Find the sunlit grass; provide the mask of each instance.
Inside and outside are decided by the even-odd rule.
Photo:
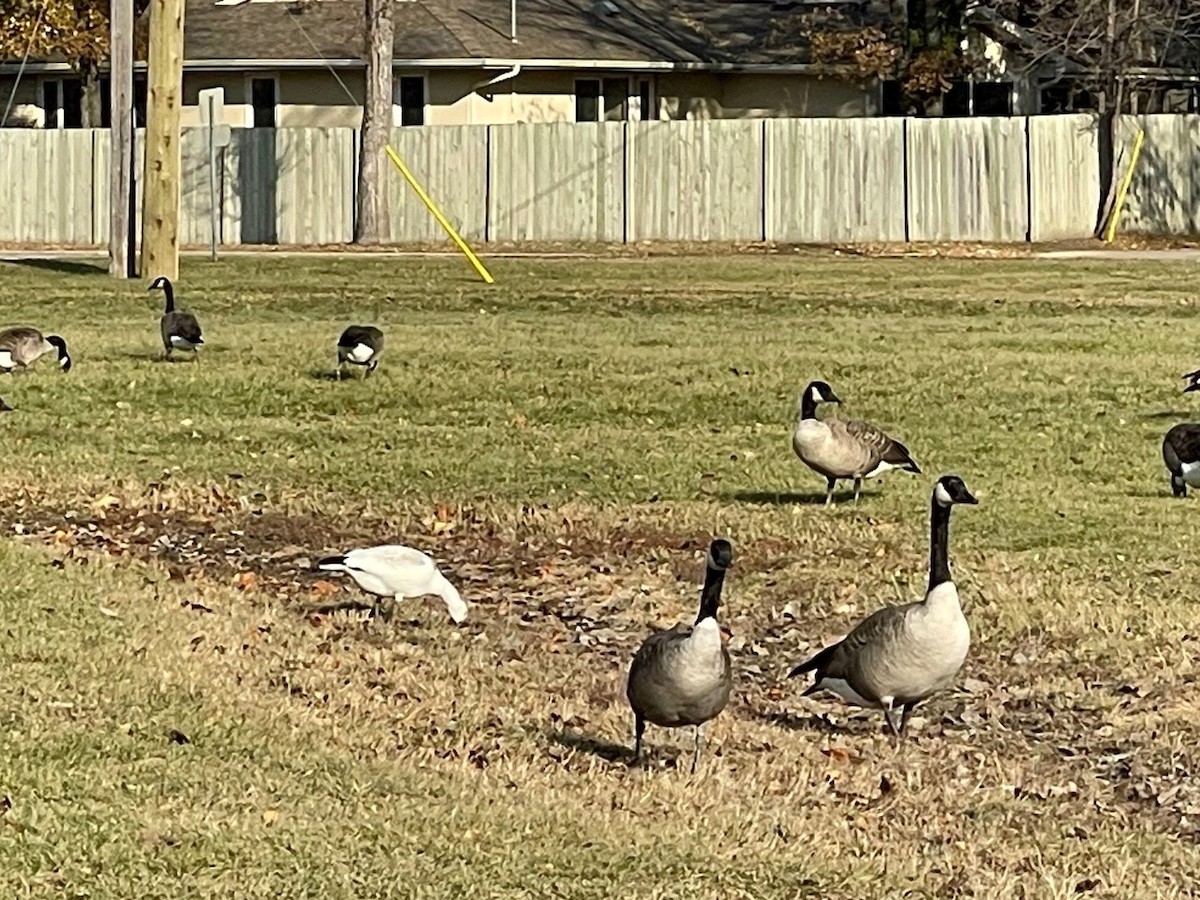
[[[0,380],[2,445],[0,579],[8,638],[0,647],[0,793],[13,801],[0,826],[0,894],[16,896],[631,896],[1075,896],[1183,896],[1197,867],[1190,781],[1199,766],[1193,650],[1200,612],[1190,541],[1194,502],[1172,500],[1158,450],[1163,432],[1194,413],[1178,374],[1200,366],[1194,265],[721,257],[632,260],[493,260],[497,286],[477,284],[459,260],[370,258],[186,261],[178,299],[200,317],[208,344],[196,363],[160,361],[158,295],[90,273],[0,263],[1,324],[29,323],[68,338],[77,367],[63,376],[46,360],[30,374]],[[874,718],[805,700],[781,676],[796,658],[882,603],[919,596],[924,580],[927,496],[933,476],[958,472],[982,502],[955,517],[952,558],[974,628],[970,687],[929,704],[909,745],[894,750]],[[697,550],[715,530],[732,536],[736,557],[725,618],[733,625],[738,688],[697,779],[674,769],[675,736],[653,730],[651,771],[629,770],[620,747],[630,739],[620,683],[630,651],[649,629],[686,616],[696,600]],[[442,558],[473,608],[467,627],[455,630],[434,604],[409,603],[394,626],[314,612],[313,576],[270,555],[285,549],[298,559],[368,540],[417,542]],[[847,408],[903,439],[927,474],[874,480],[860,504],[822,508],[824,482],[793,457],[788,436],[799,389],[816,376],[831,381]],[[382,325],[389,346],[377,375],[332,381],[335,338],[352,321]]]

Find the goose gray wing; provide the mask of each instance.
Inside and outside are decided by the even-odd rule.
[[[873,649],[889,645],[903,637],[907,610],[914,604],[906,604],[901,606],[883,607],[863,620],[842,640],[825,648],[808,660],[795,667],[788,675],[792,677],[811,671],[816,672],[813,684],[804,692],[806,696],[824,689],[821,684],[826,678],[846,681],[857,693],[871,701],[879,701],[864,684],[860,675],[865,657]]]
[[[1181,423],[1172,427],[1165,436],[1162,449],[1164,462],[1169,470],[1176,475],[1181,474],[1183,464],[1200,462],[1200,423]]]
[[[379,328],[372,326],[349,326],[342,333],[338,342],[338,347],[352,348],[360,344],[365,344],[377,352],[382,350],[384,343],[384,334]]]
[[[905,446],[878,428],[864,421],[852,420],[845,422],[846,433],[867,448],[874,459],[874,466],[881,462],[919,474],[920,470]]]
[[[11,351],[19,346],[27,344],[32,345],[41,345],[43,341],[43,336],[36,328],[25,326],[18,326],[6,329],[0,332],[0,350],[6,350]]]
[[[192,344],[202,343],[202,332],[198,321],[194,315],[190,313],[177,311],[163,315],[162,322],[164,337],[176,336]]]
[[[635,654],[630,666],[629,683],[631,687],[635,678],[644,674],[664,673],[668,671],[672,650],[676,648],[692,634],[692,626],[681,623],[668,630],[658,632],[646,638]]]

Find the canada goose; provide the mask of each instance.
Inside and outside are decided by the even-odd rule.
[[[918,602],[883,608],[861,621],[843,640],[826,648],[790,671],[789,678],[816,670],[815,682],[804,692],[804,697],[826,689],[857,706],[883,709],[888,725],[897,737],[902,735],[915,705],[949,685],[964,662],[970,643],[969,627],[961,609],[956,587],[951,579],[948,557],[948,539],[951,508],[957,504],[978,504],[959,476],[947,475],[938,480],[932,492],[929,582],[925,598]],[[896,707],[904,709],[899,725],[893,720]]]
[[[842,403],[825,381],[812,381],[800,396],[798,419],[793,434],[793,449],[804,463],[827,478],[826,506],[831,503],[835,482],[840,479],[854,479],[854,502],[858,501],[863,478],[871,478],[896,467],[919,475],[920,469],[905,446],[868,423],[830,418],[825,420],[817,419],[817,405],[825,402]]]
[[[354,549],[343,555],[324,558],[318,561],[318,568],[322,570],[348,573],[363,590],[380,598],[400,599],[430,595],[441,596],[453,621],[458,624],[466,620],[468,608],[455,587],[442,575],[433,559],[421,551],[401,545],[383,545],[374,547]],[[375,612],[379,612],[379,601],[375,601]]]
[[[167,358],[172,360],[175,349],[198,353],[200,346],[204,343],[200,326],[195,316],[189,312],[175,310],[175,304],[173,286],[170,280],[164,276],[158,276],[147,290],[163,289],[165,296],[164,314],[161,318],[161,334]]]
[[[1169,429],[1163,439],[1162,450],[1163,460],[1170,474],[1170,480],[1173,496],[1182,498],[1187,496],[1187,487],[1200,488],[1200,423],[1180,423]]]
[[[1189,382],[1185,387],[1183,392],[1186,393],[1200,390],[1200,370],[1185,374],[1183,378]]]
[[[681,624],[650,636],[636,652],[629,670],[626,693],[635,717],[635,756],[640,759],[646,721],[662,727],[694,726],[693,773],[696,769],[702,746],[701,727],[720,713],[728,702],[732,685],[730,658],[716,618],[726,571],[732,563],[732,547],[728,541],[719,538],[711,543],[706,559],[706,574],[697,617],[693,626]]]
[[[353,325],[346,328],[341,335],[337,344],[338,366],[339,379],[345,365],[364,365],[366,377],[377,368],[384,349],[384,334],[380,329],[374,326]]]
[[[57,352],[58,363],[63,372],[69,372],[73,364],[64,339],[57,335],[44,336],[36,327],[20,326],[0,331],[0,369],[9,373],[16,369],[25,370],[40,357],[51,352]]]

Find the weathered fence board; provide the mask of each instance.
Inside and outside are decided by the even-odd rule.
[[[1200,232],[1200,116],[1150,115],[1139,117],[1124,117],[1121,122],[1120,155],[1117,164],[1118,174],[1125,172],[1138,128],[1145,130],[1144,146],[1136,166],[1121,221],[1120,230],[1159,234],[1192,235]]]
[[[64,130],[2,129],[0,133],[0,240],[41,243],[84,244],[91,242],[93,233],[93,192],[92,161],[94,156],[93,135],[90,130]]]
[[[1024,118],[992,118],[984,119],[914,119],[906,121],[909,204],[909,239],[915,241],[960,240],[997,241],[1024,241],[1027,237],[1029,222],[1027,190],[1027,160]]]
[[[765,219],[767,240],[821,243],[859,241],[904,241],[905,235],[904,154],[903,119],[782,119],[765,121]]]
[[[515,126],[491,129],[488,239],[504,241],[539,240],[571,240],[624,241],[625,180],[624,123],[607,122],[588,125],[558,123]]]
[[[466,240],[483,240],[485,235],[487,208],[487,165],[488,125],[393,128],[391,143],[405,164],[448,220]],[[392,241],[403,242],[447,240],[446,234],[401,174],[389,161],[385,170],[388,176]]]
[[[627,233],[629,240],[729,241],[763,239],[763,120],[709,120],[691,121],[632,122],[627,125],[628,178]]]
[[[1030,240],[1047,241],[1087,237],[1093,234],[1098,217],[1100,198],[1100,176],[1096,118],[1089,115],[1034,116],[1028,120],[1030,215]]]
[[[275,193],[277,214],[277,241],[286,244],[310,244],[341,243],[353,241],[354,209],[355,151],[354,130],[347,128],[277,128],[275,132],[275,163],[274,182],[269,189]]]
[[[469,240],[699,241],[762,240],[818,242],[926,240],[1044,241],[1088,236],[1094,227],[1101,195],[1097,125],[1090,116],[1051,116],[1025,119],[820,119],[679,121],[395,128],[393,146],[457,229]],[[353,128],[237,129],[220,159],[221,244],[344,243],[353,238],[358,138]],[[107,241],[109,144],[108,131],[0,129],[0,240],[33,244],[102,245]],[[1137,128],[1145,128],[1146,140],[1122,220],[1121,230],[1173,234],[1200,234],[1200,116],[1164,115],[1123,119],[1118,166],[1123,166]],[[181,242],[204,247],[210,239],[207,133],[190,127],[182,133]],[[444,241],[444,233],[399,173],[388,169],[392,241]],[[140,200],[145,135],[136,135],[134,171]]]

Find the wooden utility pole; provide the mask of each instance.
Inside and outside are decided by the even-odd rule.
[[[110,105],[110,142],[111,154],[109,180],[110,217],[109,224],[109,273],[116,278],[127,278],[134,274],[131,265],[134,251],[133,232],[131,227],[132,197],[133,97],[132,93],[134,20],[133,0],[112,0],[110,19],[111,88]]]
[[[385,154],[393,124],[393,0],[365,0],[367,40],[366,92],[360,148],[358,198],[355,237],[356,243],[373,244],[387,241],[390,231],[390,219],[387,198],[387,167],[389,163]]]
[[[146,277],[166,276],[173,279],[178,277],[179,247],[178,243],[179,223],[181,157],[180,144],[180,97],[182,82],[184,0],[150,0],[149,87],[143,198],[142,275]]]

